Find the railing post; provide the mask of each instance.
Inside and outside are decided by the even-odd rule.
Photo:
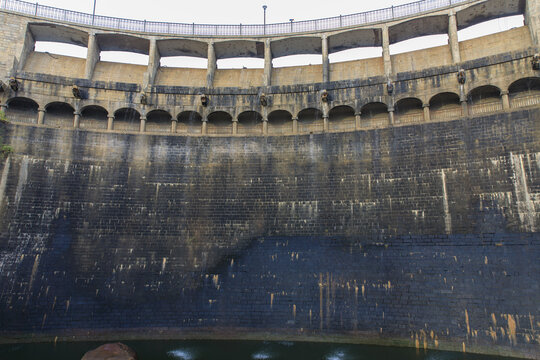
[[[195,35],[195,23],[193,23],[192,26],[192,34]]]
[[[143,32],[146,32],[146,20],[145,18],[143,25]]]
[[[342,16],[340,13],[339,18],[340,27],[343,27],[342,22]]]
[[[242,24],[240,23],[239,28],[239,32],[241,36],[242,34]]]
[[[37,2],[36,3],[35,10],[35,14],[33,15],[37,16],[38,10],[38,6],[39,6]]]
[[[394,7],[392,4],[391,9],[392,15],[392,19],[394,19],[395,18],[394,13]]]

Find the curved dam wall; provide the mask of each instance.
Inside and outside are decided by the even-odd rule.
[[[283,34],[271,37],[196,37],[117,31],[1,10],[0,104],[7,122],[0,121],[0,144],[9,144],[14,151],[0,158],[0,342],[100,339],[165,338],[291,339],[397,345],[538,358],[540,351],[540,236],[540,90],[538,34],[540,11],[537,1],[469,1],[390,21],[304,34]],[[526,26],[459,43],[456,31],[488,19],[523,13]],[[417,36],[448,32],[449,45],[390,56],[389,44]],[[86,60],[34,52],[35,42],[48,40],[86,45]],[[330,64],[324,60],[331,52],[359,46],[382,46],[383,57]],[[324,65],[271,69],[272,57],[322,51]],[[208,69],[160,68],[158,58],[187,53],[208,57]],[[100,50],[129,50],[150,55],[148,66],[99,62]],[[215,69],[215,59],[249,55],[265,59],[265,69]]]

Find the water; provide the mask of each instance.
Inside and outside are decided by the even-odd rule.
[[[512,358],[439,351],[428,351],[406,348],[324,343],[293,342],[285,341],[278,342],[254,341],[126,341],[125,343],[137,352],[139,360],[304,360],[450,360],[509,360]],[[0,345],[0,360],[27,360],[31,359],[50,360],[76,360],[81,359],[84,353],[97,347],[104,343],[90,342],[75,342],[71,343],[47,343]]]

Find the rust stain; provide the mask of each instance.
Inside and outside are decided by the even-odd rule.
[[[468,314],[467,309],[465,309],[465,318],[467,330],[467,333],[469,336],[471,332],[470,329],[469,317]]]
[[[484,261],[485,265],[488,265],[488,259],[486,255]]]
[[[491,318],[494,328],[498,327],[497,326],[497,321],[494,313],[491,313]]]
[[[296,312],[297,308],[296,310],[296,306],[297,305],[293,304],[293,318],[296,319]]]
[[[272,310],[274,299],[274,293],[271,293],[270,296],[270,306]]]
[[[439,346],[439,342],[437,337],[435,337],[434,344],[437,349]]]
[[[509,314],[507,317],[508,325],[508,336],[510,341],[512,345],[516,345],[517,341],[516,334],[516,323],[514,317],[514,316]]]
[[[466,352],[466,347],[465,342],[462,342],[462,352],[466,353],[464,352]]]

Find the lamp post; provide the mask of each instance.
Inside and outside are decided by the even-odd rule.
[[[267,5],[263,5],[262,7],[264,12],[264,33],[266,36],[266,13]]]
[[[291,34],[293,31],[293,25],[294,19],[289,19],[291,26]]]
[[[92,19],[92,25],[94,25],[95,12],[96,4],[96,0],[94,0],[93,10]]]

